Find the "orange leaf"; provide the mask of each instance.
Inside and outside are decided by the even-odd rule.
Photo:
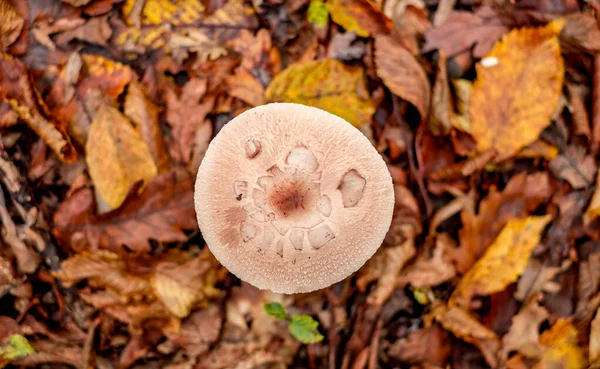
[[[472,134],[477,142],[479,151],[485,151],[491,148],[498,150],[497,162],[513,156],[518,150],[535,141],[543,129],[550,124],[550,119],[559,98],[563,82],[564,67],[559,45],[558,36],[565,21],[555,21],[542,28],[525,28],[513,30],[498,43],[494,47],[477,66],[477,79],[473,86],[471,98]]]
[[[350,32],[354,32],[361,37],[366,37],[380,33],[389,33],[392,28],[392,21],[382,12],[369,0],[331,0],[326,2],[326,6],[334,22],[340,25]]]

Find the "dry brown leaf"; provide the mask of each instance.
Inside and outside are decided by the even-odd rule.
[[[514,295],[515,299],[522,301],[527,301],[534,295],[541,292],[555,293],[561,287],[556,283],[552,281],[556,275],[560,273],[565,268],[558,267],[544,266],[538,259],[530,259],[526,268],[518,282],[517,289]]]
[[[4,51],[18,39],[23,28],[24,23],[24,19],[20,16],[12,5],[9,0],[0,0],[0,17],[3,21],[0,25],[0,50]]]
[[[363,68],[347,66],[337,60],[326,59],[324,60],[299,62],[292,65],[280,73],[272,80],[265,93],[265,102],[293,102],[320,108],[343,118],[356,127],[369,123],[375,108],[365,84]]]
[[[90,3],[91,0],[61,0],[64,2],[74,6],[79,7],[87,4]]]
[[[487,197],[483,199],[479,205],[478,215],[467,209],[461,213],[463,228],[459,231],[460,243],[458,248],[448,250],[450,257],[454,260],[458,272],[462,274],[466,273],[492,243],[509,220],[516,217],[522,217],[532,212],[541,204],[548,200],[551,194],[548,174],[544,172],[539,172],[528,175],[524,172],[513,177],[501,193],[492,188]]]
[[[534,369],[581,369],[586,367],[587,361],[584,355],[583,349],[578,342],[578,331],[567,319],[559,318],[557,322],[548,330],[543,332],[540,338],[540,344],[546,347],[542,355],[540,362],[534,366]]]
[[[510,157],[520,149],[536,140],[543,129],[550,124],[550,118],[554,110],[562,88],[564,68],[559,45],[558,36],[565,21],[558,20],[540,28],[525,28],[513,30],[498,43],[494,47],[477,66],[477,78],[472,88],[471,101],[472,135],[477,142],[478,151],[485,151],[492,148],[498,150],[497,162]]]
[[[556,177],[566,180],[575,189],[581,189],[590,186],[593,182],[596,166],[594,158],[590,155],[586,155],[586,150],[584,147],[574,146],[568,146],[563,154],[559,155],[549,162],[549,168]]]
[[[249,72],[243,69],[239,68],[234,75],[228,76],[226,80],[229,90],[230,95],[235,97],[245,102],[251,106],[255,106],[262,105],[264,101],[264,86]]]
[[[347,32],[343,33],[336,33],[332,38],[327,50],[327,57],[333,59],[344,61],[358,60],[363,58],[367,51],[365,43],[358,39],[356,34],[352,32]]]
[[[567,50],[576,52],[580,51],[591,53],[595,53],[600,52],[600,30],[596,18],[590,14],[577,12],[570,14],[565,17],[566,23],[560,35],[561,46]]]
[[[61,123],[56,121],[50,116],[49,111],[33,83],[33,78],[25,65],[20,61],[6,54],[0,54],[0,99],[6,101],[19,116],[23,120],[29,125],[29,127],[41,137],[62,161],[69,163],[77,160],[77,153],[66,132],[66,127]]]
[[[450,341],[447,332],[440,328],[438,324],[434,324],[429,327],[419,329],[410,333],[406,339],[398,340],[392,344],[388,353],[392,357],[405,362],[416,363],[428,362],[436,364],[443,367],[451,350]]]
[[[448,330],[458,338],[473,344],[479,348],[488,364],[492,367],[497,367],[497,362],[496,355],[501,346],[501,342],[494,332],[478,321],[478,319],[463,309],[455,307],[448,307],[442,305],[433,308],[431,313],[444,329]]]
[[[104,16],[94,17],[90,19],[82,25],[72,30],[61,33],[56,39],[56,43],[60,45],[64,45],[75,39],[97,45],[107,46],[107,42],[110,38],[112,34],[112,30],[108,21],[109,14]]]
[[[86,146],[86,160],[89,172],[95,188],[101,199],[107,203],[110,209],[118,208],[123,202],[134,184],[141,180],[146,182],[157,175],[157,169],[147,144],[127,119],[115,108],[106,106],[97,113],[91,125]]]
[[[199,256],[182,264],[166,262],[159,263],[154,270],[150,280],[150,284],[158,298],[163,302],[168,310],[174,315],[179,318],[183,318],[189,315],[192,308],[201,301],[219,295],[220,291],[213,287],[217,279],[216,270],[210,270],[215,266],[214,258],[203,256]],[[203,255],[210,255],[206,253]]]
[[[119,208],[114,211],[99,217],[94,214],[93,204],[94,200],[93,193],[90,189],[85,188],[76,192],[61,204],[54,216],[53,235],[66,247],[73,247],[85,240],[92,248],[102,248],[112,250],[122,250],[124,245],[131,250],[139,252],[147,252],[151,250],[149,239],[153,239],[165,242],[184,241],[188,238],[182,230],[197,227],[193,202],[193,183],[188,179],[177,179],[173,173],[169,172],[161,175],[149,182],[143,192],[139,195],[134,194]]]
[[[135,275],[130,272],[127,261],[117,254],[104,250],[98,250],[91,252],[86,252],[73,256],[62,262],[61,269],[53,274],[67,286],[70,286],[82,280],[87,280],[90,285],[97,288],[100,287],[110,289],[119,296],[123,296],[127,298],[141,298],[152,292],[152,289],[148,280],[142,276]]]
[[[456,107],[456,111],[451,118],[452,126],[457,129],[464,132],[469,133],[471,132],[472,122],[471,124],[470,109],[471,100],[472,82],[464,79],[456,79],[452,81]]]
[[[217,42],[211,38],[202,29],[181,29],[171,34],[167,45],[174,60],[177,64],[182,64],[188,58],[190,53],[196,53],[196,60],[192,68],[209,60],[215,60],[222,56],[227,55],[228,51]]]
[[[131,119],[140,135],[148,146],[158,170],[159,174],[167,172],[170,167],[169,158],[165,141],[159,123],[159,109],[148,99],[143,90],[142,85],[138,82],[134,81],[129,85],[124,105],[124,112],[127,117]]]
[[[215,343],[219,338],[221,331],[223,319],[221,310],[219,306],[213,304],[204,309],[193,311],[188,318],[183,321],[180,329],[177,333],[170,330],[165,332],[167,337],[176,344],[185,348],[188,356],[195,357],[208,351],[211,344]]]
[[[473,13],[465,11],[455,11],[451,13],[447,21],[437,28],[433,28],[425,33],[426,44],[423,47],[422,51],[426,53],[438,49],[444,50],[448,58],[450,58],[467,51],[472,50],[473,57],[479,58],[486,54],[492,47],[496,41],[500,39],[508,30],[502,23],[492,8],[488,6],[483,6]]]
[[[428,78],[423,68],[411,53],[393,38],[391,36],[379,35],[375,40],[375,59],[377,75],[382,79],[384,84],[389,88],[391,92],[415,106],[421,115],[422,120],[426,118],[428,113],[431,90]]]
[[[537,301],[533,300],[521,308],[520,312],[512,318],[512,323],[509,331],[502,339],[503,345],[501,354],[504,361],[507,359],[510,352],[514,351],[518,352],[524,356],[530,358],[539,358],[544,350],[539,343],[539,333],[540,325],[547,319],[549,315],[547,310],[539,305]]]
[[[446,255],[446,250],[451,247],[454,247],[454,242],[448,234],[443,233],[438,235],[435,242],[435,248],[429,252],[423,253],[406,271],[400,278],[398,282],[400,285],[409,284],[417,288],[431,287],[436,286],[451,279],[457,274],[454,266]]]
[[[452,127],[453,114],[452,107],[452,98],[450,94],[450,90],[447,71],[446,67],[447,59],[444,52],[441,50],[437,66],[437,73],[432,91],[431,102],[431,111],[429,112],[428,125],[429,130],[435,135],[447,135]]]
[[[189,163],[194,146],[193,144],[196,134],[204,123],[206,115],[211,111],[214,105],[214,99],[203,99],[206,92],[208,81],[205,79],[191,79],[183,88],[180,96],[178,98],[174,90],[167,88],[166,92],[167,110],[166,114],[167,121],[172,128],[173,145],[170,148],[170,154],[178,162]]]
[[[510,284],[515,282],[525,269],[533,248],[538,244],[542,232],[551,219],[550,215],[543,216],[533,216],[522,219],[515,219],[509,220],[492,245],[487,249],[485,253],[465,275],[459,283],[450,299],[449,305],[457,303],[462,306],[468,306],[473,295],[488,295],[502,291]]]
[[[584,216],[584,220],[588,223],[592,221],[592,220],[600,215],[600,170],[599,168],[596,178],[596,187],[594,192]]]
[[[326,6],[334,22],[340,25],[350,32],[354,32],[361,37],[367,37],[371,35],[386,34],[390,32],[392,28],[392,23],[385,14],[375,7],[371,1],[367,0],[334,0],[326,2]]]

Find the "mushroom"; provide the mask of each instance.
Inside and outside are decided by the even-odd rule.
[[[247,110],[227,123],[211,142],[197,174],[195,189],[195,206],[199,227],[210,250],[223,266],[239,278],[259,288],[285,294],[308,292],[324,288],[342,280],[360,268],[380,246],[391,223],[394,205],[394,192],[391,177],[385,163],[367,138],[358,130],[341,118],[317,108],[291,103],[272,103]]]

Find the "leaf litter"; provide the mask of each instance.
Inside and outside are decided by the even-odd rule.
[[[600,197],[598,92],[600,88],[598,6],[592,2],[573,0],[526,2],[314,0],[310,1],[88,0],[0,0],[0,219],[0,304],[3,316],[0,332],[0,367],[58,367],[141,368],[150,364],[166,368],[580,368],[600,366],[600,258]],[[383,157],[394,180],[396,199],[393,222],[380,249],[356,274],[324,290],[289,296],[259,290],[235,278],[211,255],[196,224],[193,202],[193,179],[211,140],[229,120],[249,108],[274,101],[289,101],[315,106],[341,116],[367,136]]]

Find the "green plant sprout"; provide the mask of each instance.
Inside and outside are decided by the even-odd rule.
[[[265,312],[279,320],[284,320],[288,321],[288,328],[292,336],[293,336],[301,342],[305,344],[311,344],[319,342],[323,340],[324,336],[319,333],[318,328],[319,323],[310,316],[305,314],[297,314],[289,317],[281,304],[276,302],[271,303],[264,304]]]

